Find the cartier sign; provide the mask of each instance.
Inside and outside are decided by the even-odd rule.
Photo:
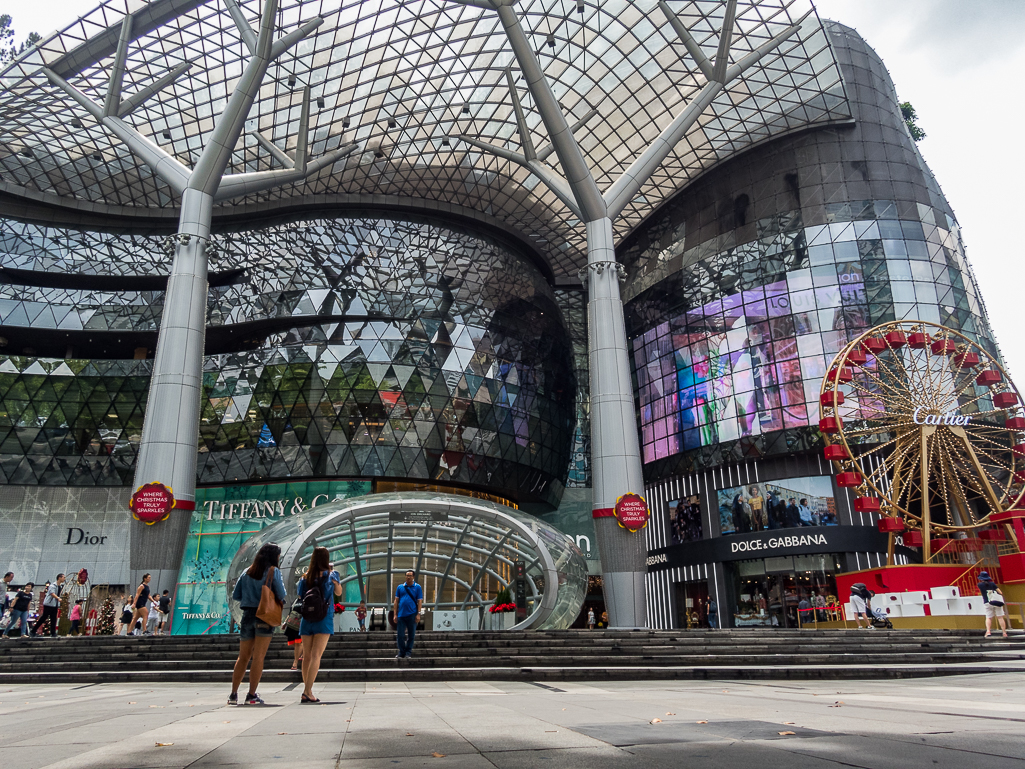
[[[949,411],[942,413],[924,406],[918,406],[913,413],[913,419],[914,423],[919,425],[948,426],[962,426],[970,423],[970,418],[956,413],[955,411]]]

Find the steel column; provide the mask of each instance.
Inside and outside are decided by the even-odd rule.
[[[611,219],[605,218],[587,223],[588,261],[588,319],[591,414],[593,507],[597,510],[612,508],[620,496],[630,492],[642,494],[644,490],[632,381],[628,358],[623,305],[620,292],[620,266],[616,263]],[[646,548],[644,535],[621,528],[614,517],[595,518],[597,544],[602,560],[605,599],[611,627],[642,627],[646,626],[645,573]]]

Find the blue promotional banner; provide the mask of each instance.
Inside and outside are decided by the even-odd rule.
[[[321,481],[254,484],[197,489],[196,504],[179,572],[171,629],[173,635],[227,634],[231,629],[225,585],[229,566],[242,544],[250,537],[276,522],[302,511],[335,501],[371,494],[371,481],[353,480],[349,481]]]

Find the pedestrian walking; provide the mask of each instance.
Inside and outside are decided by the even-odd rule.
[[[991,637],[993,620],[997,618],[1004,639],[1008,637],[1007,628],[1005,617],[1006,610],[1004,598],[998,586],[992,581],[988,572],[984,571],[979,574],[978,583],[980,593],[984,601],[985,616],[986,638]]]
[[[132,603],[133,609],[133,615],[131,621],[132,626],[129,635],[141,635],[145,630],[148,617],[150,601],[150,589],[149,584],[151,577],[150,573],[145,573],[137,590]]]
[[[282,628],[288,645],[293,651],[293,663],[291,667],[292,672],[299,670],[303,658],[302,641],[300,630],[302,618],[301,608],[302,604],[301,596],[292,605],[282,624]]]
[[[286,625],[284,628],[284,632],[288,646],[292,648],[293,652],[293,663],[290,669],[293,671],[299,671],[303,658],[302,639],[299,630]]]
[[[7,639],[16,626],[20,625],[20,638],[25,639],[30,638],[29,622],[28,618],[30,605],[33,597],[34,584],[30,582],[18,591],[11,603],[11,614],[9,623],[3,635],[3,639]]]
[[[118,632],[118,636],[126,636],[130,633],[132,621],[134,614],[134,610],[131,601],[126,601],[123,606],[120,618],[120,628]]]
[[[70,611],[69,616],[70,624],[71,622],[70,634],[76,636],[80,634],[80,629],[82,613],[82,608],[83,600],[78,598],[75,602]]]
[[[169,590],[165,589],[160,597],[157,605],[157,609],[159,616],[159,620],[156,631],[158,635],[164,634],[168,628],[170,613],[170,604],[171,600]]]
[[[864,617],[867,629],[873,629],[873,628],[868,612],[868,604],[870,600],[870,595],[864,583],[854,583],[851,587],[850,603],[858,629],[862,629],[861,621]]]
[[[267,543],[261,547],[247,571],[241,576],[235,586],[232,597],[239,602],[243,613],[239,628],[240,636],[239,654],[234,667],[231,692],[228,699],[228,705],[238,705],[237,693],[248,665],[250,669],[249,680],[249,691],[244,701],[245,705],[263,705],[264,701],[259,697],[257,690],[263,671],[265,656],[274,632],[274,627],[257,617],[257,610],[260,605],[264,585],[271,589],[276,599],[283,605],[285,600],[285,590],[279,566],[280,548],[276,543]]]
[[[298,594],[302,600],[302,618],[300,629],[303,650],[302,671],[304,690],[301,696],[301,703],[315,703],[321,701],[313,695],[312,689],[318,673],[322,656],[334,628],[334,596],[341,596],[342,588],[338,574],[330,569],[328,549],[323,547],[316,547],[313,551],[308,568],[298,584]]]
[[[355,613],[359,626],[359,632],[367,632],[365,623],[367,612],[365,601],[361,601],[358,606]]]
[[[407,571],[405,575],[405,582],[396,588],[394,600],[394,614],[396,621],[397,643],[398,653],[395,659],[412,658],[415,639],[416,628],[421,616],[423,597],[423,591],[421,586],[415,582],[415,576],[413,571]]]
[[[713,598],[708,601],[707,608],[707,618],[710,629],[717,629],[719,626],[718,611],[718,605],[716,600]]]
[[[147,608],[148,614],[145,626],[145,635],[154,635],[156,631],[159,620],[159,599],[155,596],[150,596],[150,604]]]
[[[9,571],[4,576],[0,584],[0,588],[3,592],[0,598],[0,620],[11,606],[12,599],[8,598],[8,592],[10,589],[10,583],[13,581],[14,573]]]
[[[33,634],[38,635],[40,628],[46,624],[50,625],[50,634],[53,639],[57,637],[59,603],[65,579],[64,573],[57,575],[56,579],[48,588],[43,601],[42,612],[33,629]]]
[[[589,608],[588,612],[587,621],[587,626],[589,630],[594,630],[596,623],[596,617],[593,608]]]

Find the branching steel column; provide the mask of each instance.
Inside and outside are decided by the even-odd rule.
[[[207,264],[206,245],[209,239],[213,204],[238,139],[272,59],[272,39],[277,0],[265,0],[254,51],[213,130],[190,176],[183,196],[175,254],[167,286],[136,472],[136,486],[158,481],[172,488],[182,510],[194,507],[198,436],[202,387],[207,291]],[[239,14],[235,23],[245,23]]]
[[[613,232],[607,205],[513,9],[505,4],[496,9],[572,191],[587,228],[588,260],[588,322],[591,404],[593,510],[600,511],[614,506],[618,497],[629,492],[642,493],[644,489],[622,302],[619,287],[620,270],[615,257]],[[644,627],[646,623],[644,536],[620,528],[614,518],[595,518],[598,551],[602,559],[606,606],[612,627]]]
[[[573,134],[593,114],[593,110],[571,129],[513,8],[517,0],[450,0],[450,1],[497,12],[552,145],[535,152],[511,73],[507,77],[523,153],[497,146],[460,134],[461,141],[530,169],[575,214],[586,222],[588,251],[587,272],[591,401],[593,502],[598,549],[602,560],[606,602],[612,626],[644,626],[646,622],[644,537],[621,529],[615,519],[605,515],[623,493],[643,491],[643,479],[620,285],[623,268],[616,262],[612,223],[635,196],[727,84],[798,31],[802,19],[731,65],[729,57],[738,0],[727,0],[714,63],[710,61],[680,20],[663,0],[658,5],[707,80],[689,104],[602,195]],[[566,180],[542,162],[553,151],[557,154]]]
[[[207,246],[214,202],[299,180],[317,172],[353,151],[356,145],[346,146],[308,163],[309,89],[304,89],[299,138],[294,160],[287,158],[289,167],[278,171],[224,175],[270,63],[316,29],[324,21],[318,16],[276,41],[272,39],[278,0],[264,0],[258,33],[251,28],[234,0],[226,0],[232,18],[252,55],[192,170],[120,119],[191,66],[184,63],[122,102],[121,91],[129,46],[133,41],[131,15],[124,19],[104,104],[98,105],[50,69],[42,69],[50,82],[65,92],[115,135],[161,179],[182,195],[179,228],[174,238],[174,255],[167,285],[136,472],[136,486],[158,481],[174,490],[177,512],[162,525],[133,528],[132,572],[155,570],[159,586],[174,579],[178,564],[170,562],[188,533],[189,511],[194,508],[207,300]],[[270,151],[280,161],[284,152]]]

